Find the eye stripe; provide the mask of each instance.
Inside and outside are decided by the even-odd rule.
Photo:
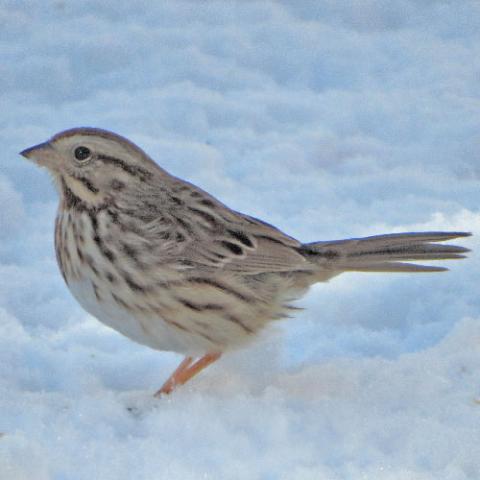
[[[98,159],[104,162],[118,167],[133,176],[137,176],[144,179],[151,177],[151,172],[141,167],[128,165],[127,163],[120,159],[106,155],[102,154],[98,154]]]

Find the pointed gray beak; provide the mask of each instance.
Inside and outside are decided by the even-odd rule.
[[[37,145],[27,148],[20,152],[20,155],[24,156],[26,158],[31,159],[35,159],[35,154],[43,151],[48,148],[50,148],[50,146],[49,142],[44,142]]]
[[[54,153],[54,151],[51,146],[49,142],[44,142],[26,149],[20,152],[20,156],[21,155],[28,159],[33,161],[38,164],[44,166],[48,166]]]

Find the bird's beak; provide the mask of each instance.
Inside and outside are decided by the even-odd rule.
[[[20,152],[20,156],[21,155],[28,159],[33,161],[39,165],[49,167],[52,163],[52,157],[54,157],[54,150],[49,142],[44,142],[26,149]]]

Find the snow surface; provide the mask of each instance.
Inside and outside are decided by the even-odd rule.
[[[457,263],[445,274],[405,275],[345,275],[316,287],[300,303],[307,309],[291,320],[276,324],[249,349],[232,353],[169,398],[154,401],[151,396],[181,358],[138,346],[86,315],[72,299],[58,274],[53,251],[53,223],[57,197],[47,175],[22,159],[17,153],[63,129],[83,125],[107,128],[133,139],[165,168],[202,186],[235,208],[260,217],[305,241],[409,230],[454,229],[473,231],[477,236],[459,243],[480,250],[480,143],[479,139],[480,5],[477,1],[366,0],[286,1],[41,1],[1,0],[0,5],[0,447],[0,480],[289,479],[478,480],[480,474],[480,273],[478,255]]]

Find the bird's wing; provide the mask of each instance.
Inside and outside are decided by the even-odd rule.
[[[314,265],[298,252],[300,245],[298,241],[286,235],[274,227],[251,217],[240,215],[237,221],[231,223],[227,222],[222,229],[204,238],[187,243],[181,254],[184,259],[207,266],[247,275],[271,272],[282,272],[315,269]]]
[[[250,275],[271,272],[283,272],[301,270],[310,270],[318,268],[298,251],[301,243],[269,224],[255,218],[233,211],[208,194],[193,186],[189,186],[190,196],[182,198],[182,204],[171,210],[172,222],[186,240],[175,244],[169,251],[169,261],[178,264],[182,264],[184,268],[195,268],[199,266]]]

